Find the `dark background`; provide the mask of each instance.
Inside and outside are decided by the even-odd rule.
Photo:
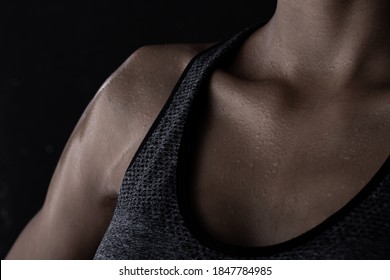
[[[90,0],[86,1],[21,1],[1,0],[0,7],[0,258],[4,258],[6,253],[23,227],[42,205],[50,179],[61,152],[73,128],[90,100],[104,81],[131,53],[142,45],[193,42],[216,42],[227,38],[245,27],[270,17],[275,7],[275,0],[211,1],[204,0],[192,1],[165,1],[161,0],[127,1]]]

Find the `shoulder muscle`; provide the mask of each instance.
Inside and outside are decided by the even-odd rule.
[[[56,258],[87,258],[92,257],[111,219],[121,181],[127,167],[151,125],[165,103],[181,74],[194,55],[206,47],[206,45],[169,45],[165,46],[147,46],[136,51],[106,80],[86,109],[75,128],[64,150],[52,179],[43,208],[21,234],[8,256],[12,258],[39,258],[43,259]]]

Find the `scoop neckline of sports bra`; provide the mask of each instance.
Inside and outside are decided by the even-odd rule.
[[[346,216],[374,191],[385,178],[390,169],[390,154],[380,167],[363,188],[342,207],[317,225],[293,238],[276,244],[265,246],[242,246],[228,243],[218,240],[205,231],[196,220],[195,215],[188,207],[189,196],[188,189],[185,187],[189,177],[189,163],[188,158],[191,147],[189,139],[193,139],[193,135],[190,133],[195,122],[193,121],[196,114],[196,102],[193,103],[190,109],[184,126],[179,148],[178,155],[176,175],[176,191],[177,201],[182,218],[188,229],[199,242],[205,246],[216,251],[235,256],[245,256],[250,257],[271,255],[287,251],[300,246],[324,232],[339,221]],[[199,88],[203,86],[208,79],[200,81]],[[188,67],[189,69],[196,60],[195,57]],[[213,75],[211,70],[209,76]]]

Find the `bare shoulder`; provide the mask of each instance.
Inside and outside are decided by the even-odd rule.
[[[99,136],[107,131],[106,127],[115,131],[115,139],[110,139],[112,153],[105,158],[104,165],[94,170],[103,170],[98,174],[106,174],[104,179],[106,183],[101,187],[101,191],[108,191],[108,195],[117,195],[124,172],[149,129],[161,110],[186,67],[194,56],[209,46],[200,44],[177,44],[175,45],[155,45],[142,47],[133,53],[106,81],[97,93],[96,100],[92,107],[104,109],[99,114],[103,119],[99,121]]]
[[[92,257],[112,217],[118,192],[125,172],[135,153],[153,122],[161,110],[182,73],[193,57],[209,45],[162,45],[143,47],[134,52],[104,83],[86,109],[75,128],[66,145],[53,175],[43,207],[21,233],[7,257],[11,258],[44,259],[71,259]]]
[[[97,102],[96,106],[101,106],[111,111],[112,120],[110,122],[109,126],[121,134],[113,142],[119,143],[121,137],[124,142],[120,144],[115,148],[117,152],[112,154],[121,155],[122,158],[110,159],[113,170],[109,172],[121,180],[123,176],[124,170],[128,165],[153,122],[156,118],[169,97],[183,72],[193,57],[210,45],[202,44],[177,44],[175,45],[155,45],[142,47],[133,53],[106,81],[100,89],[97,95]],[[109,182],[116,181],[112,178],[108,178]],[[115,186],[113,190],[119,190]],[[102,116],[108,115],[103,112]],[[100,124],[104,125],[104,120]]]
[[[133,53],[102,85],[84,113],[69,141],[68,146],[74,146],[76,142],[79,150],[79,145],[84,144],[82,151],[88,153],[82,159],[90,162],[84,164],[90,168],[97,171],[95,178],[99,177],[101,183],[88,184],[104,192],[112,192],[116,194],[119,190],[119,185],[125,170],[150,127],[164,105],[184,70],[193,57],[208,45],[192,44],[194,45],[158,45],[142,47]]]
[[[190,61],[195,55],[210,45],[204,44],[176,44],[174,45],[152,45],[142,47],[134,52],[107,80],[100,89],[105,92],[109,91],[109,95],[114,97],[118,101],[131,106],[134,99],[139,98],[149,99],[150,97],[157,102],[169,95],[171,90]]]

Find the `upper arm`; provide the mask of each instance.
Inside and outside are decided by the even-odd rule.
[[[155,118],[163,106],[180,75],[192,57],[199,49],[176,46],[177,49],[170,47],[146,47],[137,51],[112,75],[104,83],[79,120],[63,152],[51,181],[43,207],[23,231],[6,258],[47,259],[85,259],[93,257],[99,243],[112,217],[122,179],[128,165]]]

